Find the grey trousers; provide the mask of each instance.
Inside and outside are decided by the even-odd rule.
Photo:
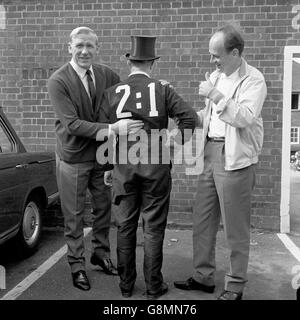
[[[98,257],[102,259],[110,257],[109,233],[111,217],[111,197],[110,188],[105,185],[103,180],[104,172],[98,168],[96,162],[90,162],[71,164],[63,161],[56,157],[56,171],[58,187],[60,196],[61,206],[64,218],[65,229],[64,234],[68,249],[67,258],[73,273],[85,269],[83,227],[86,196],[87,188],[90,191],[94,218],[93,223],[93,233],[92,237],[93,251]]]
[[[223,222],[226,241],[229,251],[229,259],[230,267],[228,272],[225,277],[225,290],[239,292],[243,291],[244,286],[247,281],[247,270],[249,257],[250,239],[251,194],[255,183],[255,164],[239,170],[229,171],[224,171],[224,142],[212,142],[208,141],[205,147],[204,158],[204,171],[199,177],[197,194],[193,212],[193,248],[194,270],[193,278],[197,281],[206,285],[214,285],[214,279],[216,267],[215,258],[215,252],[216,238],[221,216]]]

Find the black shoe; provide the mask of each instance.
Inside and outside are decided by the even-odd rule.
[[[108,259],[102,259],[98,258],[95,254],[93,254],[90,260],[91,264],[100,266],[106,274],[111,275],[118,275],[117,269],[115,267],[112,263],[111,259],[107,258]]]
[[[132,296],[133,290],[134,289],[130,290],[127,290],[121,289],[121,293],[124,298],[130,298]]]
[[[236,293],[238,292],[233,292],[225,290],[224,290],[218,298],[218,300],[242,300],[242,292]]]
[[[85,291],[90,290],[90,284],[85,271],[81,270],[74,273],[72,273],[73,285],[77,288]]]
[[[191,277],[185,281],[178,281],[174,282],[175,287],[179,289],[186,290],[199,290],[208,293],[213,293],[215,288],[215,286],[213,285],[211,286],[205,285],[196,281]]]
[[[159,290],[154,292],[152,291],[147,290],[146,292],[146,296],[148,300],[155,300],[159,298],[161,296],[168,292],[168,286],[167,284],[163,282]]]

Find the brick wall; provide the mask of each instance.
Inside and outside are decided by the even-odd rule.
[[[212,71],[209,61],[208,48],[208,40],[216,28],[227,22],[232,22],[240,26],[245,34],[246,46],[244,55],[248,62],[261,70],[265,76],[268,87],[268,96],[262,112],[264,120],[265,134],[264,147],[257,170],[257,184],[253,198],[253,226],[278,229],[279,225],[282,123],[283,51],[285,45],[300,45],[299,33],[292,28],[292,20],[298,12],[292,12],[292,8],[299,4],[299,0],[232,0],[172,1],[156,0],[150,1],[118,0],[93,0],[81,1],[75,0],[59,1],[8,0],[0,2],[0,103],[4,108],[13,125],[29,150],[54,150],[55,145],[54,128],[54,114],[47,95],[46,82],[50,74],[69,59],[67,48],[68,35],[73,28],[83,25],[93,28],[101,39],[101,53],[98,61],[109,65],[124,78],[127,73],[126,65],[120,58],[130,47],[130,35],[157,35],[157,52],[160,57],[154,76],[170,81],[180,94],[197,110],[203,105],[203,100],[199,99],[197,88],[206,71]],[[170,222],[191,222],[191,210],[197,183],[197,176],[185,176],[183,167],[175,167],[173,174],[173,186],[171,206]]]

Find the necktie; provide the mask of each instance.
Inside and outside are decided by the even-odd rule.
[[[91,75],[91,71],[89,70],[87,70],[86,73],[88,85],[91,101],[93,109],[94,109],[95,105],[96,92],[94,83],[93,82]]]

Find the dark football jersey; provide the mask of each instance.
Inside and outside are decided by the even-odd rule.
[[[197,117],[195,111],[168,85],[163,85],[157,80],[148,77],[144,74],[135,74],[130,76],[124,81],[106,90],[105,98],[102,104],[102,109],[104,118],[103,121],[108,120],[112,123],[125,118],[138,119],[144,121],[144,130],[155,129],[160,129],[167,128],[168,124],[168,117],[172,118],[176,117],[179,121],[179,129],[194,129]]]
[[[126,119],[142,120],[144,124],[143,130],[150,136],[153,132],[168,128],[168,124],[169,118],[177,118],[178,122],[178,127],[183,133],[184,129],[189,129],[189,140],[197,122],[197,113],[168,85],[162,85],[159,81],[149,77],[145,74],[141,73],[137,73],[129,76],[125,81],[121,82],[106,90],[102,104],[101,117],[101,122],[105,122],[114,123],[122,119]],[[149,141],[148,150],[152,147]],[[134,143],[128,143],[128,148],[133,144]]]

